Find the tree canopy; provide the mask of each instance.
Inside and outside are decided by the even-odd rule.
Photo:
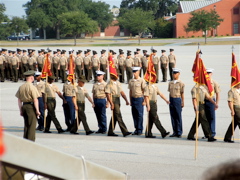
[[[89,18],[87,14],[82,11],[72,11],[74,12],[69,12],[59,15],[61,31],[63,36],[69,35],[74,36],[74,44],[76,47],[76,40],[77,36],[81,35],[81,33],[89,32],[93,33],[99,30],[96,22]]]
[[[98,26],[104,29],[110,25],[113,19],[113,15],[110,11],[110,6],[104,2],[94,2],[91,0],[31,0],[24,5],[27,16],[28,21],[27,21],[29,26],[35,29],[37,24],[38,28],[44,28],[48,27],[53,28],[56,32],[56,36],[58,40],[60,37],[60,31],[62,28],[60,27],[60,23],[61,19],[58,18],[63,14],[69,12],[82,11],[89,15],[88,16],[88,17],[97,22]],[[38,16],[39,14],[39,17],[34,20],[34,17]],[[40,22],[36,22],[40,20],[41,18]]]
[[[139,45],[140,43],[140,39],[143,33],[149,29],[153,29],[155,24],[155,23],[152,11],[143,11],[142,9],[138,8],[130,10],[129,10],[122,16],[118,18],[119,24],[121,26],[129,30],[134,33],[138,33],[139,37]]]
[[[216,29],[220,24],[223,20],[217,13],[215,10],[205,11],[207,10],[202,10],[198,11],[195,11],[191,12],[192,17],[189,18],[189,23],[188,21],[187,27],[185,27],[188,31],[192,31],[196,32],[200,31],[204,32],[205,38],[205,43],[207,43],[207,31],[210,30]]]

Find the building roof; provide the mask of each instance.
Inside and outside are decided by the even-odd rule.
[[[188,13],[201,8],[217,2],[222,0],[196,0],[194,1],[180,1],[180,6],[182,10],[182,13]]]

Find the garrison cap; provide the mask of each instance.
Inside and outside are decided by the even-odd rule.
[[[81,75],[78,80],[79,81],[84,82],[84,83],[88,81],[86,80],[85,76]]]
[[[136,51],[140,51],[142,49],[137,48]]]
[[[53,51],[53,54],[57,54],[57,51]]]
[[[132,67],[132,71],[135,72],[140,70],[142,68],[138,67]]]
[[[131,53],[127,53],[127,56],[131,56]]]
[[[113,51],[112,54],[115,55],[117,53]]]
[[[84,50],[84,54],[87,54],[89,52],[85,51]]]
[[[24,48],[23,52],[27,52]]]
[[[103,54],[106,52],[102,50],[100,53]]]
[[[12,50],[8,50],[8,53],[12,53]]]
[[[56,79],[56,77],[52,75],[53,76],[48,76],[48,79],[53,79],[51,80]]]
[[[174,50],[175,49],[170,49],[170,52],[173,52]]]
[[[15,54],[16,52],[17,51],[12,51],[12,54]]]
[[[206,71],[207,73],[211,73],[215,70],[212,68],[207,68]]]
[[[52,52],[53,51],[49,49],[48,52]]]
[[[124,51],[121,49],[119,49],[119,52]]]
[[[36,71],[30,70],[31,71],[27,71],[22,74],[27,77],[30,76],[34,76],[35,72]]]
[[[181,69],[177,68],[172,68],[173,72],[178,73],[182,72],[181,71]]]
[[[43,51],[39,50],[38,49],[38,53],[41,53]]]
[[[72,54],[74,52],[70,51],[69,50],[69,54]]]
[[[138,54],[138,52],[134,52],[134,55]]]
[[[158,51],[154,49],[153,50],[152,48],[152,52],[155,53]]]
[[[17,52],[21,52],[22,50],[18,48],[17,47]]]
[[[95,51],[93,51],[93,55],[96,55],[98,53]]]
[[[121,50],[120,54],[124,54],[123,50],[122,52]]]
[[[105,72],[98,70],[96,71],[96,75],[104,75],[105,73]]]
[[[111,53],[115,52],[113,50],[109,50],[110,54]]]
[[[3,48],[2,51],[6,51],[8,50]]]
[[[127,53],[131,53],[131,51],[129,50],[127,50]]]
[[[46,49],[41,49],[42,52],[46,51],[44,50]]]
[[[62,50],[58,49],[57,48],[57,52],[60,52]]]
[[[87,49],[87,52],[91,52],[91,50],[89,49]]]
[[[79,54],[83,51],[82,50],[78,50]]]
[[[162,53],[166,52],[166,50],[161,50]]]
[[[143,50],[143,53],[147,53],[147,50]]]

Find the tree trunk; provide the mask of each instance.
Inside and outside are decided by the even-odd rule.
[[[77,35],[74,35],[74,46],[76,46],[76,39]]]
[[[46,40],[46,29],[44,27],[43,32],[44,36],[44,40]]]
[[[140,41],[141,39],[142,33],[137,33],[139,34],[138,41],[138,45],[140,45]]]
[[[205,31],[205,44],[207,44],[207,31]]]
[[[17,33],[17,46],[19,46],[19,33]]]
[[[57,40],[60,40],[60,30],[58,24],[56,27],[56,36]]]

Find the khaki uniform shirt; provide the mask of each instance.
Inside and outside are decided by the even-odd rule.
[[[168,57],[169,61],[169,63],[171,63],[175,64],[176,62],[176,56],[172,54],[171,53]]]
[[[129,82],[128,89],[131,90],[132,94],[132,97],[136,98],[146,96],[150,95],[149,94],[146,87],[146,83],[145,80],[139,77],[138,79],[131,79]]]
[[[98,82],[96,82],[93,86],[92,91],[94,99],[95,98],[103,99],[106,98],[106,93],[105,91],[107,83],[104,81],[100,83]]]
[[[136,67],[140,67],[141,66],[141,62],[140,58],[136,57],[133,58],[135,68]]]
[[[215,98],[215,94],[218,93],[220,93],[221,92],[219,84],[215,81],[213,80],[211,80],[211,84],[213,88],[214,92],[213,90],[213,94],[212,98]],[[204,86],[206,89],[209,94],[209,91],[207,87],[208,86]]]
[[[37,89],[36,88],[32,83],[28,82],[26,82],[26,83],[20,86],[15,96],[21,100],[23,102],[32,102],[40,96]]]
[[[160,60],[161,64],[168,64],[169,61],[167,56],[163,55],[160,57]]]
[[[36,63],[35,58],[33,57],[29,57],[27,61],[29,65],[34,65],[32,64]]]
[[[55,64],[57,64],[58,65],[60,61],[60,58],[58,56],[54,56],[52,59],[52,63]]]
[[[157,101],[157,95],[160,95],[161,93],[159,89],[155,84],[150,84],[152,85],[147,85],[147,87],[149,94],[149,100],[153,101]]]
[[[199,102],[203,104],[204,104],[204,102],[205,98],[210,97],[206,89],[207,88],[203,86],[199,86]],[[197,97],[197,85],[196,85],[192,88],[191,92],[192,96],[192,99],[196,99]]]
[[[228,101],[233,102],[233,105],[237,105],[240,106],[240,89],[237,90],[237,88],[232,88],[232,89],[228,91]]]
[[[42,97],[42,93],[45,93],[45,81],[44,83],[41,79],[40,82],[33,83],[35,84],[33,85],[37,88],[39,95],[39,97]]]
[[[92,66],[97,67],[100,65],[100,62],[98,57],[96,57],[92,56],[92,61],[91,59],[92,63]]]
[[[37,59],[37,63],[39,64],[43,64],[44,58],[44,56],[40,55],[42,56],[38,56]]]
[[[158,65],[160,61],[160,60],[158,56],[153,56],[153,60],[152,58],[153,64]]]
[[[83,57],[79,56],[78,55],[75,59],[75,64],[78,65],[82,65],[83,61]]]
[[[184,83],[180,80],[176,80],[176,82],[174,85],[175,80],[169,82],[168,90],[170,93],[170,97],[175,98],[180,98],[182,93],[184,93],[184,87],[185,87]]]
[[[18,58],[16,56],[11,58],[9,63],[12,65],[17,65],[18,63]]]
[[[120,57],[119,55],[118,60],[118,62],[119,66],[123,66],[125,63],[125,57]]]
[[[142,62],[142,66],[144,67],[148,67],[148,60],[146,56],[142,56],[141,60]]]
[[[132,58],[127,59],[129,58],[127,58],[125,61],[125,66],[128,67],[133,67],[134,63]]]
[[[46,90],[45,91],[48,99],[49,98],[55,98],[56,97],[56,93],[59,92],[60,92],[58,87],[54,84],[50,84],[46,83],[45,88]]]
[[[118,81],[114,81],[110,80],[107,85],[106,88],[105,92],[109,94],[115,95],[116,96],[120,96],[120,92],[121,92],[123,91],[121,85],[122,84]]]
[[[88,98],[89,96],[89,95],[86,88],[84,87],[77,86],[75,89],[76,89],[76,93],[77,101],[84,102],[85,102],[85,97]]]
[[[91,65],[91,60],[89,56],[85,56],[83,59],[84,65]]]
[[[9,56],[4,54],[3,55],[5,58],[5,63],[8,63],[8,58]]]
[[[67,65],[67,58],[65,56],[61,56],[59,60],[61,66],[63,66]]]
[[[106,56],[102,56],[99,58],[100,64],[106,65],[108,61],[107,57]]]
[[[23,55],[21,59],[21,60],[23,64],[27,64],[28,60],[28,56],[27,55]]]
[[[7,56],[6,60],[10,65],[11,63],[11,59],[14,57],[12,56]]]
[[[1,55],[0,56],[0,65],[2,65],[4,63],[5,59],[5,57]]]
[[[18,62],[21,62],[22,55],[21,54],[17,54],[16,57],[18,58]]]
[[[76,96],[75,89],[74,85],[70,83],[69,85],[67,81],[63,86],[63,92],[65,96]]]

